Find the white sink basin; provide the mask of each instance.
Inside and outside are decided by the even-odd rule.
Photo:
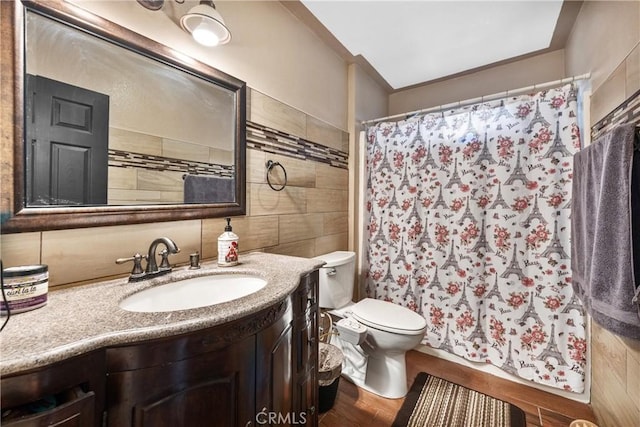
[[[230,301],[249,295],[262,289],[267,283],[264,279],[250,275],[228,274],[220,274],[177,281],[154,287],[138,292],[122,300],[119,305],[124,310],[135,312],[165,312],[203,307]]]

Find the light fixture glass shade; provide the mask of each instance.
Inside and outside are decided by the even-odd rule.
[[[231,40],[231,34],[219,12],[215,8],[212,2],[202,2],[194,7],[186,14],[181,17],[180,22],[183,29],[191,34],[195,41],[206,46],[214,46],[227,43]]]

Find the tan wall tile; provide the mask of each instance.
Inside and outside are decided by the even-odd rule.
[[[42,233],[42,262],[49,265],[50,286],[100,278],[117,274],[128,274],[134,266],[130,263],[119,265],[114,264],[116,259],[129,257],[136,253],[146,254],[152,241],[158,237],[165,236],[174,240],[182,251],[170,257],[171,263],[188,263],[189,254],[200,250],[200,220],[117,226],[67,230],[46,231]]]
[[[260,216],[258,217],[233,217],[231,221],[233,232],[239,236],[239,245],[240,253],[242,253],[277,245],[278,243],[278,216]],[[214,219],[206,219],[202,221],[202,258],[208,259],[217,257],[217,240],[219,235],[223,233],[226,222],[223,217]]]
[[[602,375],[608,377],[615,376],[617,382],[624,384],[626,377],[626,366],[625,349],[624,345],[615,335],[596,324],[596,322],[592,322],[592,352],[594,368],[597,363],[602,363]],[[594,377],[594,382],[602,379]]]
[[[605,116],[625,100],[625,87],[626,73],[624,63],[619,66],[609,79],[601,85],[599,89],[594,92],[591,98],[591,122],[594,124]]]
[[[347,233],[349,229],[348,214],[347,212],[330,212],[323,214],[324,234],[330,234]]]
[[[312,116],[307,116],[306,129],[306,139],[313,142],[342,151],[348,152],[348,145],[346,148],[344,145],[343,131],[332,126]]]
[[[226,165],[233,165],[235,160],[234,156],[234,152],[231,150],[225,150],[210,148],[209,151],[209,163],[212,163]]]
[[[184,188],[183,172],[173,171],[159,171],[154,170],[140,169],[137,174],[137,189],[141,190],[162,191],[170,191],[182,193]]]
[[[136,190],[114,189],[110,189],[108,195],[108,204],[118,204],[121,202],[125,204],[129,204],[129,202],[151,202],[156,203],[161,202],[162,196],[160,191]]]
[[[640,412],[640,359],[635,356],[628,348],[626,357],[627,363],[626,391],[632,402],[636,402],[636,407]]]
[[[638,44],[632,52],[627,58],[625,62],[626,72],[626,97],[629,97],[639,90],[640,90],[640,44]]]
[[[296,215],[279,215],[279,243],[282,244],[302,240],[310,239],[321,236],[323,233],[323,219],[322,214],[301,214]]]
[[[114,128],[109,128],[109,148],[119,150],[159,156],[162,155],[162,138],[141,133]]]
[[[315,242],[314,238],[309,240],[300,241],[279,245],[275,247],[267,248],[265,250],[266,252],[307,258],[311,258],[315,256]]]
[[[266,183],[266,155],[268,154],[260,150],[248,149],[247,152],[247,167],[246,171],[248,183]]]
[[[160,195],[160,199],[159,203],[166,204],[182,204],[184,201],[184,191],[173,191],[175,192],[167,191],[161,191]]]
[[[131,190],[136,188],[137,182],[137,173],[138,169],[134,168],[124,168],[108,166],[108,189],[127,189]]]
[[[626,394],[624,387],[618,382],[609,378],[605,378],[605,381],[597,384],[592,384],[592,406],[598,420],[599,427],[612,427],[635,426],[640,425],[640,412],[635,405]]]
[[[315,188],[315,189],[307,189],[307,212],[311,213],[316,212],[346,212],[348,209],[348,191]]]
[[[638,386],[638,378],[640,378],[640,364],[636,356],[635,349],[626,344],[632,340],[624,340],[612,334],[601,327],[592,321],[592,388],[591,392],[592,406],[598,418],[600,427],[613,427],[631,425],[640,425],[640,402]]]
[[[306,114],[259,92],[250,88],[249,95],[251,100],[248,109],[247,119],[253,122],[301,137],[306,136]]]
[[[265,184],[250,184],[251,188],[251,204],[249,214],[252,216],[282,214],[305,213],[307,204],[306,195],[307,189],[297,187],[287,186],[283,191],[275,191]]]
[[[184,200],[184,193],[181,191],[172,192],[168,191],[134,190],[111,189],[108,193],[108,205],[125,205],[150,204],[181,204]]]
[[[167,139],[163,139],[162,150],[162,156],[177,159],[196,161],[201,162],[209,159],[209,147],[196,144],[189,143]]]
[[[308,161],[284,156],[266,153],[266,160],[272,160],[281,164],[286,171],[287,181],[287,186],[302,187],[316,187],[316,166],[317,162]],[[284,183],[284,174],[279,166],[275,166],[271,170],[269,177],[273,185],[277,188]]]
[[[316,187],[321,188],[345,190],[349,190],[349,171],[346,169],[338,168],[323,164],[317,164],[316,169]]]
[[[328,253],[336,251],[343,251],[348,249],[348,233],[342,233],[340,234],[328,235],[317,238],[315,244],[315,256],[319,256]]]
[[[341,151],[348,153],[350,153],[351,152],[350,147],[350,134],[347,132],[342,132],[342,145],[343,149]]]
[[[1,257],[5,268],[10,267],[24,265],[40,264],[40,244],[41,232],[26,233],[4,234],[0,236]]]

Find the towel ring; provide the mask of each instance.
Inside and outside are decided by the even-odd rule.
[[[281,191],[286,187],[287,183],[287,173],[283,165],[278,162],[275,162],[269,159],[266,163],[267,172],[266,175],[267,182],[271,189],[275,191]],[[284,174],[284,183],[278,188],[274,187],[270,180],[270,173],[272,169],[277,166],[279,166],[282,170]]]

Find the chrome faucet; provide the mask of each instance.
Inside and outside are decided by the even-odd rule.
[[[147,266],[145,272],[147,276],[154,276],[167,273],[171,271],[171,267],[168,261],[168,255],[177,253],[181,250],[177,246],[174,241],[166,237],[161,237],[154,240],[149,247]],[[167,248],[159,253],[161,254],[162,260],[159,268],[156,262],[156,254],[157,246],[162,243]]]
[[[129,278],[129,282],[136,282],[168,273],[172,270],[171,266],[168,260],[168,255],[181,252],[174,241],[166,237],[161,237],[154,240],[150,245],[148,255],[141,255],[137,252],[134,256],[127,258],[120,258],[116,260],[116,264],[121,264],[133,260],[134,266]],[[166,247],[160,253],[162,259],[159,267],[156,261],[156,252],[158,244],[162,244]],[[147,259],[147,265],[145,270],[142,269],[142,260]]]

